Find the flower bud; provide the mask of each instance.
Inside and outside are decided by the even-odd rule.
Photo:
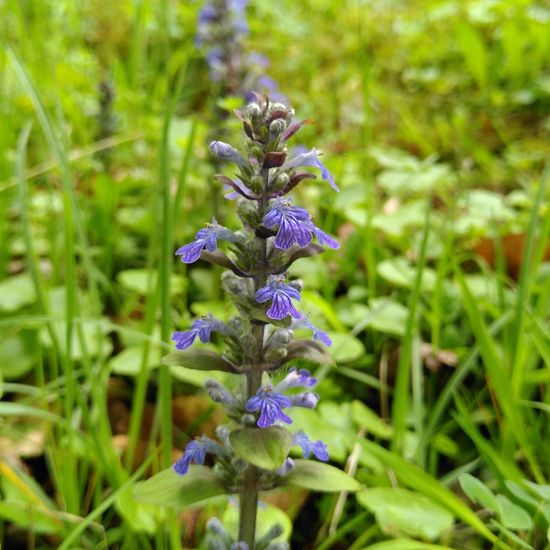
[[[240,423],[243,425],[247,425],[252,426],[256,424],[256,418],[251,414],[246,413],[248,414],[243,414],[240,419]]]
[[[238,298],[242,301],[247,301],[249,298],[249,292],[248,288],[247,281],[239,277],[231,271],[227,271],[221,274],[221,282],[224,289],[229,293]]]
[[[257,103],[252,102],[246,107],[245,116],[250,119],[253,124],[256,125],[262,120],[263,116],[262,111],[260,107]]]
[[[258,212],[254,204],[250,201],[244,198],[238,200],[236,208],[238,216],[246,227],[255,227],[259,225]]]
[[[271,192],[275,192],[279,191],[283,189],[288,185],[289,181],[289,176],[285,173],[281,173],[270,183],[269,190]]]
[[[254,191],[254,192],[259,193],[263,192],[264,186],[264,179],[259,175],[255,175],[247,182],[247,186]]]
[[[229,540],[229,538],[226,529],[218,518],[212,517],[207,521],[206,526],[206,530],[213,534],[223,538],[225,540]]]
[[[286,128],[286,124],[283,119],[277,119],[270,123],[269,130],[272,136],[279,136]]]

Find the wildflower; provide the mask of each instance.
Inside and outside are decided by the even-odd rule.
[[[304,458],[309,458],[312,454],[320,460],[325,462],[329,460],[328,450],[326,444],[320,440],[313,443],[303,431],[299,431],[293,438],[293,444],[301,447]]]
[[[307,369],[302,369],[298,370],[295,368],[291,368],[287,375],[280,383],[275,386],[275,390],[278,392],[282,392],[294,387],[312,387],[317,383],[317,379],[314,378]]]
[[[209,148],[213,155],[219,160],[233,162],[241,168],[247,164],[247,162],[241,154],[235,148],[228,144],[220,141],[214,141],[210,143]]]
[[[314,341],[321,342],[327,346],[332,346],[332,341],[328,334],[311,323],[311,321],[305,317],[301,319],[293,322],[292,327],[294,329],[298,329],[304,327],[309,329],[313,331],[313,337]]]
[[[311,229],[317,238],[319,244],[323,246],[325,245],[332,249],[339,249],[340,245],[334,238],[317,227],[311,222]]]
[[[206,436],[202,436],[200,439],[192,440],[187,446],[181,458],[173,466],[175,472],[180,475],[184,475],[188,472],[189,465],[193,462],[196,464],[204,464],[207,450],[207,445]]]
[[[329,185],[336,191],[340,191],[331,173],[324,165],[321,161],[318,155],[318,152],[315,148],[310,151],[299,155],[285,162],[282,167],[283,170],[292,168],[303,167],[314,167],[320,169],[322,178],[329,183]]]
[[[176,251],[176,255],[181,256],[181,261],[188,264],[193,263],[199,259],[201,253],[204,248],[210,252],[214,252],[217,247],[217,240],[224,240],[234,242],[238,239],[233,232],[217,223],[214,218],[211,223],[207,225],[196,233],[194,240],[190,243],[181,247]]]
[[[305,247],[311,242],[312,238],[311,218],[308,212],[303,208],[294,206],[287,200],[279,200],[269,211],[264,217],[263,223],[267,228],[271,229],[278,226],[278,230],[275,239],[274,244],[276,248],[287,250],[294,244],[298,244],[301,247]]]
[[[292,419],[285,414],[281,409],[291,406],[291,399],[283,394],[273,391],[271,385],[261,389],[246,402],[246,412],[253,412],[260,411],[260,415],[256,424],[261,428],[266,428],[280,421],[288,424],[292,423]]]
[[[272,299],[272,304],[266,313],[269,318],[277,320],[281,320],[290,315],[299,320],[302,316],[293,305],[291,299],[301,300],[300,292],[290,285],[285,283],[284,277],[276,276],[271,276],[268,284],[257,291],[255,296],[257,303],[263,303]]]
[[[192,345],[198,335],[200,340],[203,344],[209,342],[213,331],[225,334],[229,332],[228,327],[221,321],[209,314],[194,321],[189,331],[178,331],[173,333],[172,340],[176,342],[176,348],[182,350],[187,348]]]
[[[320,398],[318,394],[313,392],[306,392],[290,396],[291,406],[294,406],[311,409],[315,408]]]
[[[291,458],[287,458],[283,464],[283,465],[278,468],[275,472],[277,475],[284,476],[293,468],[294,468],[295,464],[293,460]]]

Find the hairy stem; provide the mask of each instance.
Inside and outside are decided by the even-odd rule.
[[[240,495],[239,540],[247,543],[250,550],[254,550],[258,500],[257,471],[255,466],[249,464],[245,472]],[[247,398],[253,397],[260,387],[262,378],[263,352],[265,325],[261,323],[252,323],[253,348],[252,353],[253,360],[249,370],[246,374],[247,382]],[[265,286],[266,282],[267,255],[266,240],[261,238],[261,250],[258,274],[254,277],[255,291]],[[258,208],[260,219],[264,216],[268,200],[267,195],[268,169],[262,169],[262,175],[264,182],[264,192],[263,197],[258,203]]]

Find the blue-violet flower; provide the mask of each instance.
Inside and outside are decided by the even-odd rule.
[[[304,458],[309,458],[312,454],[320,460],[325,462],[329,460],[328,450],[326,444],[320,440],[312,442],[303,431],[299,431],[293,438],[293,444],[301,447]]]
[[[322,178],[329,183],[329,185],[336,191],[340,191],[331,173],[324,165],[321,161],[318,155],[318,151],[316,149],[312,149],[311,151],[297,156],[285,162],[282,166],[282,170],[300,167],[315,167],[320,169]]]
[[[285,278],[280,276],[271,276],[267,285],[259,289],[256,293],[255,298],[258,303],[263,303],[272,299],[272,305],[267,311],[267,316],[272,319],[281,320],[290,315],[299,320],[302,316],[292,303],[291,299],[301,300],[300,292],[290,285],[285,283]]]
[[[256,424],[261,428],[266,428],[280,421],[288,424],[292,423],[292,419],[283,412],[282,409],[291,406],[291,399],[283,394],[274,391],[270,385],[259,389],[257,393],[246,402],[246,412],[253,412],[260,411],[260,415]]]
[[[208,315],[200,318],[194,321],[189,331],[178,331],[173,333],[172,340],[176,342],[176,348],[182,350],[187,348],[192,345],[197,335],[202,343],[206,343],[210,341],[212,331],[219,332],[223,334],[227,334],[229,330],[227,326],[221,321],[208,314]]]
[[[176,255],[181,256],[181,262],[188,264],[193,263],[199,259],[202,251],[205,247],[208,252],[214,252],[217,247],[217,240],[222,240],[234,242],[238,239],[233,232],[223,226],[219,225],[214,218],[211,223],[197,232],[193,241],[181,247],[176,251]]]

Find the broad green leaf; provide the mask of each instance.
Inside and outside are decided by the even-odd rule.
[[[171,468],[162,471],[145,481],[137,483],[134,488],[133,496],[138,502],[180,509],[212,497],[227,493],[225,489],[218,478],[210,468],[197,465],[191,465],[187,473],[181,477]]]
[[[508,498],[503,495],[496,495],[500,510],[500,519],[506,528],[517,530],[530,530],[533,526],[532,520],[529,514],[524,509],[510,501]]]
[[[376,271],[382,278],[396,286],[407,288],[412,288],[414,284],[416,276],[416,270],[405,257],[401,257],[385,260],[377,265]],[[422,289],[430,291],[434,289],[436,282],[436,274],[431,268],[424,268],[422,275]]]
[[[479,533],[491,543],[495,543],[496,537],[470,508],[451,491],[437,480],[416,466],[407,462],[398,455],[366,439],[362,438],[367,449],[389,468],[391,468],[401,483],[425,495],[446,508],[460,519]],[[501,548],[510,548],[502,542]]]
[[[364,490],[357,494],[358,502],[375,514],[378,524],[385,533],[396,535],[403,534],[411,536],[416,536],[433,540],[439,537],[442,533],[453,525],[453,515],[446,509],[435,503],[429,498],[421,494],[401,488],[386,488],[380,487]]]
[[[233,431],[230,435],[230,439],[233,449],[238,456],[260,468],[271,470],[278,468],[283,464],[288,455],[292,442],[292,434],[285,429],[277,426],[273,426],[268,428],[246,428]]]
[[[449,547],[428,543],[407,539],[397,539],[393,540],[376,543],[365,548],[362,550],[453,550]]]
[[[143,348],[140,346],[132,346],[123,350],[107,362],[112,373],[128,376],[134,376],[139,373],[141,366],[143,352]],[[149,358],[149,368],[159,366],[161,360],[159,347],[156,347],[151,350]]]
[[[462,473],[459,477],[459,482],[461,487],[464,492],[472,502],[479,504],[488,509],[496,513],[500,512],[500,508],[496,499],[492,492],[485,484],[475,477],[468,473]]]
[[[118,273],[117,278],[118,283],[126,289],[143,296],[147,295],[151,290],[155,288],[157,273],[144,268],[124,270]],[[176,295],[181,293],[185,287],[185,279],[180,275],[172,274],[170,277],[170,291],[171,295]]]
[[[531,489],[534,492],[543,500],[550,503],[550,485],[546,485],[537,483],[527,480],[525,480],[526,485],[528,485]]]
[[[358,360],[365,354],[365,348],[360,340],[349,334],[329,332],[329,335],[332,340],[332,345],[330,349],[330,353],[336,363],[346,363]]]
[[[26,273],[12,276],[0,282],[0,311],[9,312],[15,311],[26,305],[32,304],[36,299],[36,295],[33,282],[31,276]]]
[[[370,302],[369,313],[364,322],[364,327],[370,327],[375,330],[380,332],[398,336],[402,336],[406,325],[408,314],[407,308],[402,304],[387,298],[374,299]]]
[[[3,379],[8,381],[20,378],[32,369],[36,359],[37,344],[35,334],[28,331],[24,331],[16,336],[9,337],[5,340],[0,340],[0,371]]]
[[[177,367],[179,366],[197,370],[206,371],[214,370],[228,372],[234,372],[233,366],[221,356],[213,351],[201,349],[191,349],[189,350],[172,352],[162,358],[161,363],[172,367]]]
[[[330,465],[312,460],[303,460],[299,459],[295,461],[294,468],[286,475],[284,485],[296,486],[315,491],[323,492],[360,491],[362,487],[360,483],[341,470]]]
[[[354,400],[351,405],[352,418],[355,423],[375,436],[384,439],[391,439],[392,428],[386,423],[373,411],[361,402],[356,400]]]
[[[151,535],[155,533],[157,529],[157,523],[155,519],[155,513],[158,509],[152,505],[138,502],[133,498],[131,485],[130,485],[119,494],[116,500],[116,507],[120,513],[128,523],[133,531],[147,533]]]

